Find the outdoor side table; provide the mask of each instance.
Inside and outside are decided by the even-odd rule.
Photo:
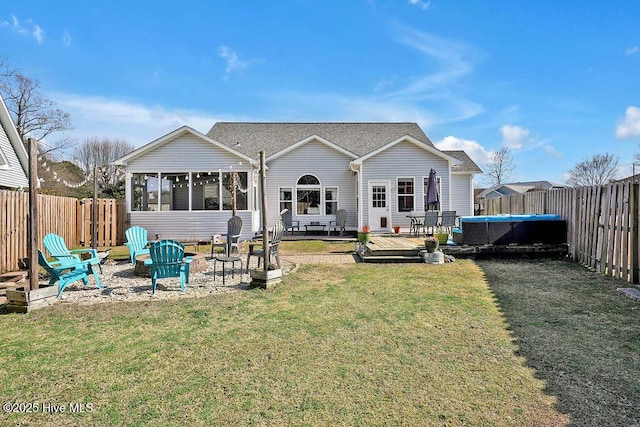
[[[231,267],[232,277],[233,279],[235,276],[235,263],[238,262],[240,263],[240,272],[242,272],[242,260],[240,257],[224,256],[219,256],[214,259],[214,278],[216,273],[216,265],[218,261],[222,263],[223,286],[225,286],[225,278],[226,272],[225,267],[227,263],[231,263]]]
[[[313,222],[305,225],[305,235],[307,235],[312,231],[320,231],[324,233],[324,232],[326,228],[326,224],[318,223],[320,222]]]

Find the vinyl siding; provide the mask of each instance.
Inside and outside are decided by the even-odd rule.
[[[451,187],[452,191],[451,206],[451,210],[455,210],[457,216],[470,216],[474,214],[473,207],[473,188],[472,175],[460,174],[452,174],[451,179],[452,184]]]
[[[269,227],[279,218],[279,189],[284,187],[293,189],[294,207],[293,220],[300,220],[301,231],[304,231],[304,225],[314,221],[325,223],[335,219],[335,215],[297,215],[295,208],[295,192],[297,180],[302,176],[308,174],[316,176],[320,181],[323,193],[326,187],[338,187],[338,209],[344,209],[348,212],[347,229],[357,229],[357,212],[355,174],[349,170],[350,157],[318,141],[309,141],[309,142],[284,155],[268,162],[267,181],[268,192],[267,197]],[[321,212],[325,211],[321,207]]]
[[[428,177],[430,169],[435,169],[438,176],[441,180],[441,189],[440,200],[443,211],[448,208],[450,201],[450,192],[449,165],[447,161],[421,148],[410,142],[401,142],[364,161],[362,167],[362,218],[363,224],[368,222],[369,215],[368,208],[369,204],[368,183],[372,181],[389,181],[391,185],[390,190],[390,219],[389,229],[393,225],[400,225],[404,228],[410,228],[410,220],[407,216],[409,212],[398,212],[397,177],[414,178],[414,210],[418,212],[424,212],[424,201],[423,197],[425,189],[423,184],[424,178]]]
[[[132,173],[153,171],[176,172],[189,171],[228,170],[231,164],[235,170],[244,171],[248,170],[250,166],[244,160],[243,165],[238,165],[241,158],[192,134],[185,134],[150,151],[141,156],[130,161],[127,165],[127,171]]]
[[[227,229],[227,222],[231,216],[231,211],[218,212],[204,211],[166,211],[162,212],[130,212],[131,226],[137,225],[143,227],[148,231],[150,238],[155,238],[156,233],[162,238],[173,239],[185,241],[190,240],[209,240],[215,234],[225,234]],[[251,228],[252,211],[239,211],[238,214],[243,220],[242,240],[248,239],[253,236]]]
[[[28,187],[28,178],[19,161],[14,149],[9,140],[4,128],[0,126],[0,148],[8,164],[2,164],[5,163],[0,160],[1,169],[0,167],[0,187],[15,188],[24,187]]]

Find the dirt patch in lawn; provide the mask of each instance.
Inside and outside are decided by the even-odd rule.
[[[517,340],[520,354],[535,371],[538,377],[546,382],[546,393],[557,397],[559,410],[569,415],[573,425],[598,426],[619,426],[640,425],[640,302],[627,297],[615,289],[622,287],[629,287],[627,283],[598,274],[570,261],[556,260],[485,260],[478,262]]]

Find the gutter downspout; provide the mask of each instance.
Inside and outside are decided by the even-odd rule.
[[[357,201],[357,219],[358,217],[357,230],[358,231],[362,228],[363,220],[363,208],[362,210],[363,202],[363,195],[361,177],[361,163],[350,162],[349,169],[356,173],[356,179]]]

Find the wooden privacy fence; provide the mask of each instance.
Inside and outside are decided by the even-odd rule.
[[[41,244],[45,234],[56,233],[63,237],[69,247],[91,247],[91,219],[92,199],[77,199],[73,198],[43,195],[38,195],[38,235],[36,241]],[[20,260],[28,257],[28,231],[29,197],[28,193],[0,190],[0,273],[19,269]],[[98,199],[97,247],[104,247],[121,245],[124,241],[125,217],[124,202],[120,200],[106,199]]]
[[[561,218],[567,220],[569,249],[573,259],[604,274],[619,278],[635,284],[639,282],[639,239],[638,216],[640,199],[639,194],[640,185],[628,182],[598,186],[539,191],[485,200],[485,213],[490,215],[497,214],[559,214]]]

